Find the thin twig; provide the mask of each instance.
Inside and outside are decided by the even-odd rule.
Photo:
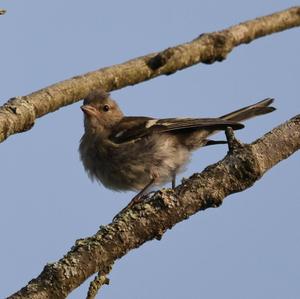
[[[107,277],[108,273],[111,271],[112,267],[112,265],[111,265],[106,269],[98,272],[98,273],[94,279],[90,284],[88,292],[87,297],[86,299],[94,299],[102,286],[105,285],[109,285],[110,280]]]

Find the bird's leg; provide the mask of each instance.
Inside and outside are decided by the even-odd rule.
[[[175,189],[176,185],[176,174],[175,172],[172,176],[172,189]]]
[[[113,219],[114,220],[119,216],[125,212],[126,210],[130,208],[136,204],[141,202],[143,201],[143,197],[148,189],[153,185],[155,181],[155,177],[153,177],[150,181],[139,193],[134,196],[127,206],[120,211]]]
[[[155,178],[152,178],[150,182],[137,194],[136,194],[126,207],[125,209],[129,208],[134,205],[138,203],[142,202],[142,199],[148,189],[154,184],[155,180]]]

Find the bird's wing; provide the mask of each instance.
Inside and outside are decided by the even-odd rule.
[[[128,142],[133,140],[147,136],[154,133],[173,132],[182,132],[188,130],[188,131],[197,129],[224,130],[227,126],[231,127],[236,130],[244,127],[244,125],[240,123],[233,121],[225,120],[218,118],[176,118],[156,119],[148,117],[124,117],[113,129],[110,138],[113,142],[118,143]]]
[[[113,142],[117,143],[121,143],[130,141],[141,137],[145,135],[145,130],[146,131],[148,131],[146,126],[148,122],[153,120],[153,118],[147,117],[123,117],[121,121],[112,128],[112,132],[110,136],[109,137]],[[146,134],[150,134],[148,132]]]

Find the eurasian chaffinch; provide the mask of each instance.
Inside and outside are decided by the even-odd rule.
[[[95,179],[108,188],[119,191],[134,190],[139,192],[131,201],[130,205],[141,200],[143,194],[152,187],[156,185],[161,185],[172,180],[172,187],[175,187],[175,178],[177,173],[183,170],[189,159],[192,151],[204,146],[215,144],[226,143],[226,141],[215,141],[206,138],[211,135],[230,126],[234,130],[240,129],[245,126],[239,122],[253,117],[275,111],[274,107],[269,106],[274,100],[269,98],[217,118],[175,118],[157,119],[149,117],[125,117],[116,102],[110,98],[109,94],[102,90],[92,93],[85,99],[81,108],[84,113],[84,122],[85,132],[81,139],[79,150],[82,162],[90,178]]]

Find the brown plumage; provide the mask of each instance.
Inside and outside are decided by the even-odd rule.
[[[135,190],[140,192],[135,201],[148,189],[154,185],[161,185],[170,181],[175,181],[176,174],[183,170],[189,159],[191,151],[203,146],[226,142],[209,140],[207,138],[218,131],[231,127],[235,130],[245,127],[239,122],[253,117],[274,111],[276,109],[269,106],[274,99],[267,99],[217,118],[176,118],[158,119],[147,117],[125,117],[115,101],[114,102],[105,91],[97,91],[84,100],[84,104],[81,108],[84,113],[85,132],[82,137],[79,150],[82,162],[89,176],[100,182],[106,187],[118,191]]]

